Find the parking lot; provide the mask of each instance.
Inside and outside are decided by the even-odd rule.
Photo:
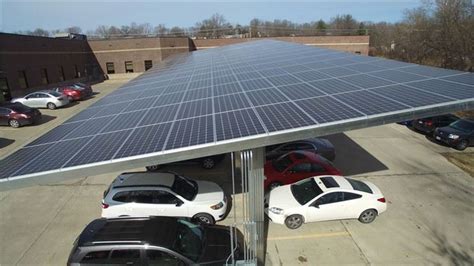
[[[372,224],[362,224],[355,220],[336,221],[307,224],[296,230],[290,230],[281,225],[268,224],[266,265],[373,264],[416,264],[469,265],[473,263],[474,245],[474,222],[473,177],[445,159],[440,153],[456,151],[428,141],[425,137],[399,125],[392,124],[347,132],[326,137],[335,145],[337,154],[335,164],[344,174],[371,181],[381,189],[388,201],[388,210]],[[104,190],[119,173],[111,173],[103,175],[86,177],[59,184],[40,186],[4,192],[0,192],[0,265],[17,264],[51,264],[64,265],[75,238],[91,220],[100,216],[100,201]],[[42,110],[46,122],[39,125],[17,129],[1,128],[0,158],[5,156],[33,139],[53,128],[122,84],[126,80],[116,81],[111,80],[92,87],[98,93],[94,98],[66,108],[57,110]],[[197,165],[171,166],[167,168],[198,179],[211,180],[219,184],[230,194],[232,188],[230,161],[225,160],[212,170],[203,170]],[[241,196],[238,192],[233,198],[233,209],[221,224],[232,224],[234,215],[240,217]],[[473,152],[474,148],[468,148],[464,153]]]

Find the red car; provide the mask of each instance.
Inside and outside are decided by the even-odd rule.
[[[309,177],[321,175],[342,175],[342,173],[332,165],[332,163],[323,157],[315,153],[307,151],[293,151],[281,156],[277,159],[271,161],[267,161],[264,167],[265,180],[264,183],[265,189],[272,189],[281,185],[290,184]]]
[[[22,126],[36,123],[40,121],[42,116],[40,112],[36,109],[28,107],[20,103],[4,103],[0,105],[0,125],[9,125],[10,127],[17,128]]]
[[[82,100],[91,96],[93,92],[91,86],[84,84],[80,83],[76,83],[71,85],[54,88],[52,89],[55,91],[63,94],[67,96],[70,101],[77,101]]]

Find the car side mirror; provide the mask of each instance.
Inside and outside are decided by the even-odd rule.
[[[183,203],[182,201],[178,201],[177,203],[176,201],[176,206],[179,207],[184,204]]]
[[[318,203],[314,203],[312,206],[319,209],[320,204]]]

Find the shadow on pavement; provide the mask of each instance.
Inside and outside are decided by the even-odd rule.
[[[53,120],[57,118],[56,116],[52,116],[43,114],[41,120],[42,121],[40,121],[35,125],[41,125]]]
[[[379,171],[385,170],[389,169],[385,165],[376,158],[369,153],[363,148],[343,133],[331,135],[323,137],[332,142],[336,150],[336,158],[333,164],[345,175],[353,175],[362,174]]]
[[[11,139],[4,138],[0,138],[0,149],[6,147],[15,142],[15,140]]]

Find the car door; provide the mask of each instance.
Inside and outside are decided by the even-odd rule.
[[[47,103],[55,99],[52,99],[53,97],[47,94],[43,93],[37,93],[37,97],[38,103],[37,107],[47,107]]]
[[[25,96],[21,102],[25,105],[31,107],[38,107],[38,93],[32,93],[30,94]]]
[[[159,213],[155,215],[166,216],[179,216],[188,217],[188,204],[177,198],[176,196],[169,192],[164,190],[156,190],[154,196],[155,205],[157,213]]]
[[[188,265],[189,261],[187,264],[184,259],[180,258],[179,258],[174,254],[172,254],[164,250],[148,249],[144,250],[145,254],[145,261],[146,265],[153,265],[174,266],[183,266]]]
[[[1,108],[0,106],[0,125],[8,125],[9,121],[9,118],[10,110],[6,108]]]
[[[369,208],[371,208],[371,206],[365,206],[365,202],[362,198],[363,196],[357,193],[347,192],[343,192],[343,199],[344,203],[345,213],[344,219],[353,218],[358,218],[361,213],[365,210]]]
[[[132,216],[142,217],[151,216],[162,215],[159,206],[156,202],[155,197],[155,190],[145,189],[133,191],[129,195],[131,203],[127,204],[126,208],[128,213]]]
[[[311,163],[307,162],[297,162],[288,167],[283,174],[284,179],[281,181],[285,184],[290,184],[306,178],[312,176],[311,169]]]
[[[343,199],[343,192],[330,192],[320,196],[312,202],[308,204],[305,217],[307,222],[311,222],[333,220],[342,219],[346,216],[345,211],[345,207]]]

